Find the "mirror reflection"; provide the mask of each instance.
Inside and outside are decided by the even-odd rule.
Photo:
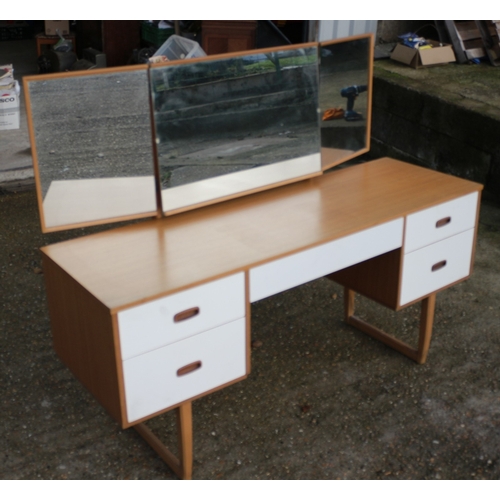
[[[156,214],[156,204],[148,88],[147,67],[143,66],[138,69],[114,71],[110,70],[32,77],[26,78],[28,103],[32,124],[34,165],[37,171],[39,198],[43,200],[42,206],[44,230],[85,225],[93,221],[101,223]]]
[[[333,166],[367,150],[369,143],[369,107],[371,92],[371,35],[346,41],[321,43],[320,48],[319,103],[321,119],[320,123],[321,133],[321,160],[323,169]]]
[[[162,190],[163,210],[166,212],[251,190],[320,172],[320,142],[318,124],[318,61],[316,44],[301,46],[182,62],[152,67],[151,74],[156,138]]]
[[[32,76],[24,78],[35,174],[43,232],[152,216],[160,209],[155,186],[160,184],[162,209],[169,214],[312,177],[368,150],[369,143],[373,41],[371,35],[320,43],[313,43],[171,62],[155,65]]]

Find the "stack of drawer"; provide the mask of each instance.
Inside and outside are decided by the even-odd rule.
[[[246,354],[245,283],[244,272],[230,276],[118,312],[118,325],[124,384],[127,419],[131,423],[242,378],[247,374]]]
[[[478,193],[476,192],[410,215],[406,219],[402,279],[399,300],[399,306],[403,306],[441,289],[469,275],[471,271],[475,234],[476,217],[478,201]]]

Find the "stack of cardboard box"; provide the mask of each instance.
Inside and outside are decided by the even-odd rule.
[[[20,105],[20,87],[19,82],[14,79],[14,71],[11,64],[4,65],[0,64],[0,130],[6,130],[19,128],[19,123],[20,115],[19,111]]]

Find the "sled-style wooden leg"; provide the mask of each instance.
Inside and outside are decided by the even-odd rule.
[[[143,423],[138,424],[133,427],[156,452],[180,479],[191,479],[193,468],[193,455],[192,410],[191,401],[176,408],[177,418],[179,459],[153,434],[153,432]]]
[[[344,288],[344,301],[345,321],[349,324],[378,340],[382,342],[420,364],[424,364],[426,360],[431,340],[435,306],[436,294],[433,294],[421,301],[421,310],[418,348],[416,349],[404,342],[383,331],[359,318],[354,316],[355,304],[355,292],[348,288]]]

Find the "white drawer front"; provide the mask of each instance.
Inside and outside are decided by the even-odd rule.
[[[402,283],[400,299],[400,305],[414,301],[469,275],[470,271],[474,236],[474,228],[405,255],[404,256]],[[433,271],[433,265],[437,268]]]
[[[129,423],[191,398],[243,376],[246,374],[246,351],[245,318],[230,323],[188,338],[182,341],[150,352],[123,362],[123,370],[127,415]],[[177,370],[198,362],[202,365],[193,371],[179,376]]]
[[[407,216],[405,240],[405,253],[411,252],[417,249],[459,233],[471,228],[475,227],[478,196],[478,192],[470,194]]]
[[[244,273],[239,273],[234,275],[143,304],[118,313],[118,322],[122,359],[125,360],[138,355],[178,341],[187,337],[243,317],[245,313],[245,282]],[[195,314],[185,319],[180,319],[175,316],[185,311],[189,314]]]
[[[403,219],[397,219],[310,249],[276,260],[250,270],[250,301],[254,302],[334,272],[344,268],[401,247],[402,245]]]

